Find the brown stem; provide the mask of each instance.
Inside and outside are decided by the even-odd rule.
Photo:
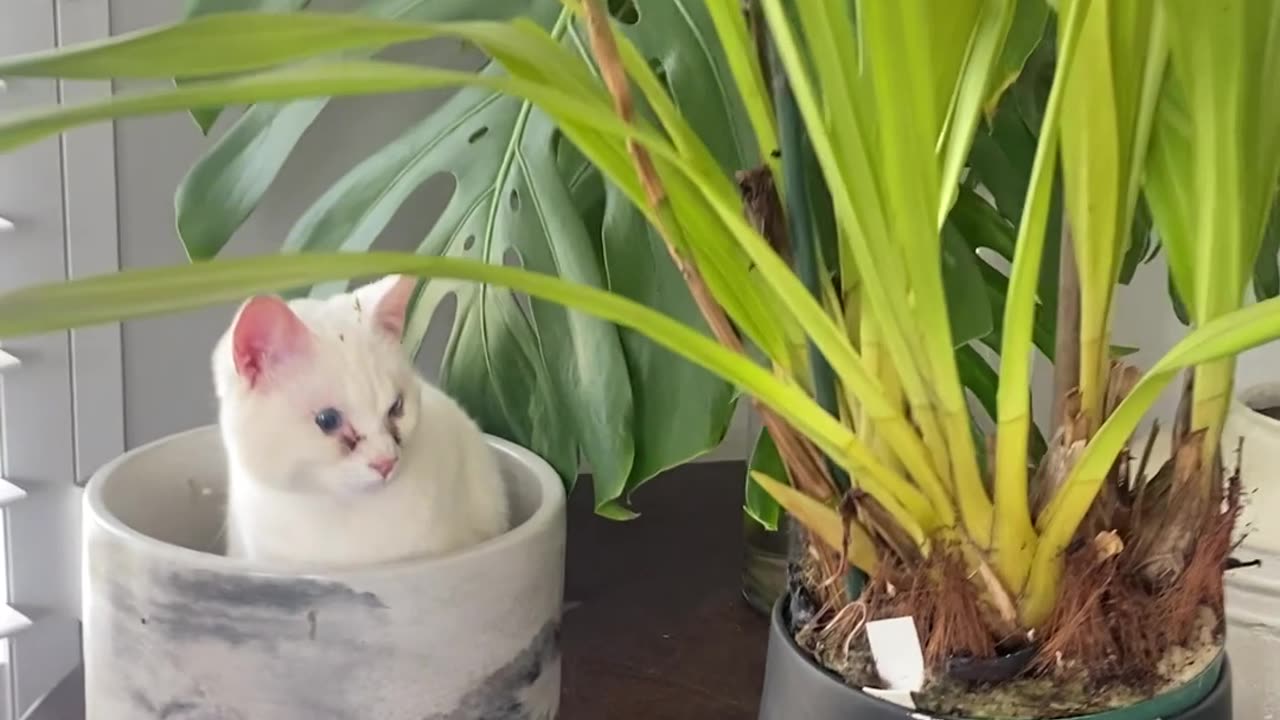
[[[771,72],[770,55],[768,43],[768,27],[759,0],[743,0],[743,11],[754,42],[756,47],[757,59],[761,72],[761,76],[767,83],[772,76]],[[766,96],[767,102],[773,99]]]
[[[1061,230],[1058,297],[1054,359],[1054,387],[1049,437],[1053,438],[1060,425],[1072,421],[1065,417],[1064,404],[1068,395],[1078,384],[1080,368],[1080,285],[1071,228],[1064,212]]]
[[[647,150],[633,139],[628,139],[627,147],[644,189],[647,201],[659,219],[657,230],[663,239],[669,253],[713,335],[721,344],[745,355],[742,342],[725,312],[712,295],[699,270],[680,253],[671,239],[671,230],[660,219],[671,216],[664,211],[668,201],[665,190]],[[587,25],[590,44],[604,82],[612,97],[615,111],[624,122],[634,124],[634,110],[629,83],[609,22],[609,17],[598,0],[585,0],[582,6]],[[788,466],[793,469],[793,480],[801,490],[819,499],[828,500],[834,497],[833,485],[823,463],[813,461],[819,455],[808,441],[772,412],[753,399],[754,404]]]

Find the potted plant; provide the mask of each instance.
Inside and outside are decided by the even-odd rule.
[[[464,718],[514,717],[542,720],[557,716],[561,662],[558,643],[563,590],[566,527],[563,486],[553,469],[530,451],[491,437],[513,509],[513,529],[494,539],[443,557],[308,573],[221,554],[226,498],[225,460],[217,427],[205,427],[164,438],[129,452],[100,469],[86,487],[83,514],[84,582],[82,609],[86,705],[90,719],[233,717]]]
[[[790,599],[776,608],[762,717],[912,716],[913,710],[973,717],[1230,717],[1230,677],[1222,651],[1222,580],[1239,506],[1239,481],[1220,442],[1237,352],[1280,336],[1279,301],[1240,307],[1275,191],[1280,141],[1268,123],[1280,63],[1265,43],[1280,23],[1280,3],[1155,0],[1120,4],[1059,0],[1057,56],[1015,244],[1002,316],[996,431],[977,438],[965,405],[952,332],[966,312],[943,293],[945,219],[966,195],[965,165],[977,126],[1019,63],[1003,52],[1022,3],[976,0],[942,3],[857,3],[857,20],[845,4],[765,1],[761,6],[787,91],[771,109],[758,46],[732,3],[707,5],[787,215],[794,250],[812,254],[799,277],[740,211],[736,187],[677,110],[641,52],[613,30],[597,2],[581,4],[601,80],[532,23],[424,24],[317,15],[241,17],[274,42],[232,53],[213,23],[190,23],[0,66],[0,74],[202,77],[200,82],[79,108],[55,109],[0,123],[0,149],[98,119],[242,102],[465,85],[493,88],[535,102],[660,232],[714,338],[619,295],[521,269],[458,259],[374,253],[216,260],[25,290],[0,298],[0,335],[41,331],[186,307],[382,271],[488,283],[566,305],[633,329],[736,384],[758,403],[785,470],[760,474],[750,500],[762,514],[776,501],[806,528]],[[1112,359],[1108,338],[1113,293],[1140,198],[1149,204],[1178,293],[1195,329],[1144,374]],[[1079,318],[1055,350],[1057,366],[1073,368],[1044,457],[1032,468],[1028,370],[1054,170],[1061,172],[1077,287],[1065,282],[1060,300],[1079,304]],[[510,75],[456,73],[396,63],[325,60],[287,64],[333,51],[443,35],[468,39],[499,59]],[[1187,378],[1169,460],[1157,467],[1130,440],[1159,392],[1179,375]],[[154,65],[165,42],[184,50]],[[884,635],[905,639],[880,652]],[[636,113],[635,91],[650,112]]]

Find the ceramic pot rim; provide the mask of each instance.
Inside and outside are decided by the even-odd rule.
[[[487,558],[523,546],[535,547],[528,542],[532,538],[552,531],[564,523],[565,490],[559,475],[546,461],[531,451],[503,439],[486,434],[485,441],[525,478],[531,478],[539,487],[540,501],[536,510],[523,522],[501,535],[453,553],[427,558],[401,560],[364,566],[328,569],[318,568],[301,572],[279,565],[229,557],[172,544],[149,536],[129,526],[110,510],[105,496],[112,483],[111,478],[125,465],[137,457],[176,442],[196,440],[198,436],[207,435],[210,442],[219,442],[216,425],[207,425],[164,437],[122,454],[97,470],[86,485],[84,503],[85,521],[105,530],[143,554],[166,556],[174,562],[187,567],[231,574],[289,578],[327,578],[338,576],[349,579],[422,573],[453,566],[483,563]]]
[[[1271,432],[1280,432],[1280,420],[1274,419],[1263,414],[1254,409],[1254,404],[1263,403],[1280,405],[1280,382],[1260,382],[1235,391],[1234,403],[1241,412],[1237,414],[1245,421]]]

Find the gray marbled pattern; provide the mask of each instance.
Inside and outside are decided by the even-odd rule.
[[[480,718],[487,720],[552,720],[546,709],[528,701],[527,696],[551,666],[559,667],[559,622],[554,622],[545,626],[527,647],[508,663],[494,671],[464,696],[452,712],[431,714],[424,720],[474,720]]]
[[[302,577],[272,571],[194,549],[211,546],[209,514],[222,511],[217,501],[221,466],[216,435],[206,429],[180,435],[131,453],[96,475],[86,496],[84,596],[86,691],[89,720],[553,720],[558,713],[560,685],[559,622],[563,583],[564,523],[563,492],[553,471],[529,455],[495,440],[521,524],[506,536],[450,557]],[[194,477],[193,483],[171,483],[173,476]]]

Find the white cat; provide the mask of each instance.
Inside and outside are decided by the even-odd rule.
[[[411,277],[393,276],[326,300],[257,296],[245,302],[213,353],[213,375],[220,406],[220,428],[229,463],[228,555],[297,566],[352,566],[448,552],[494,537],[509,528],[507,500],[495,459],[474,422],[450,397],[418,377],[400,345],[407,307],[417,281]]]

